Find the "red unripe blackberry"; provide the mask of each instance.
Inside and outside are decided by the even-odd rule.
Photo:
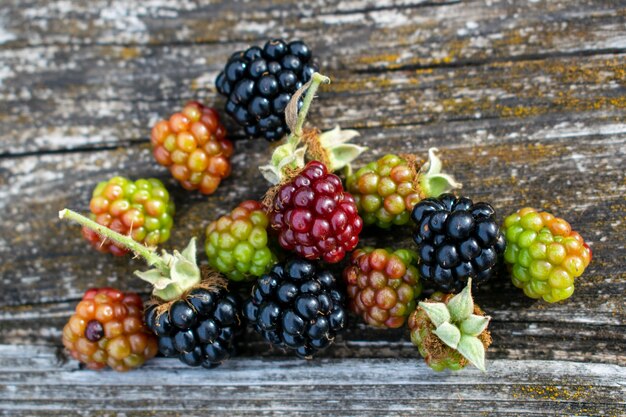
[[[77,306],[75,312],[63,329],[63,343],[73,358],[86,365],[90,369],[101,369],[108,366],[117,371],[126,371],[140,366],[147,360],[155,356],[158,352],[157,339],[145,326],[143,320],[143,304],[141,299],[136,293],[125,293],[111,288],[89,289],[84,295],[81,302]]]
[[[541,298],[547,302],[552,303],[569,298],[574,292],[574,280],[582,275],[592,258],[592,252],[579,233],[573,231],[568,222],[549,213],[526,207],[510,215],[505,219],[503,231],[507,244],[504,258],[511,271],[512,281],[515,286],[522,289],[527,296],[533,298]]]
[[[364,248],[352,252],[351,263],[343,270],[343,276],[347,286],[347,291],[351,310],[362,317],[367,324],[378,327],[397,328],[404,324],[408,315],[415,309],[416,301],[422,290],[416,265],[417,259],[417,254],[407,250],[398,250],[394,252],[390,252],[384,249]]]
[[[295,252],[302,257],[309,260],[322,259],[330,263],[336,263],[343,259],[345,255],[356,247],[363,223],[358,214],[354,198],[344,190],[340,178],[329,172],[325,165],[317,161],[310,161],[299,174],[278,189],[269,208],[270,225],[278,234],[278,242],[284,249]]]
[[[233,152],[233,145],[226,137],[226,130],[220,122],[217,111],[196,102],[188,102],[180,113],[173,114],[169,120],[161,120],[152,129],[151,140],[154,156],[158,163],[169,168],[172,175],[186,190],[199,190],[204,194],[212,194],[218,187],[222,179],[227,177],[231,173],[230,157]]]
[[[99,224],[124,235],[130,235],[133,240],[148,246],[155,246],[168,240],[173,224],[174,202],[170,200],[169,195],[162,182],[157,179],[140,179],[134,182],[122,177],[114,177],[108,181],[99,183],[94,190],[90,204],[90,218]],[[99,251],[119,256],[126,254],[128,250],[112,241],[103,239],[95,232],[88,228],[83,228],[82,232],[84,237]]]

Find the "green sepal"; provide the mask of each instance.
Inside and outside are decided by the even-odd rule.
[[[420,302],[419,305],[426,313],[429,318],[436,328],[446,322],[450,322],[451,317],[449,312],[447,306],[443,303]]]
[[[447,307],[453,323],[460,323],[470,317],[474,309],[474,305],[471,293],[471,278],[470,278],[465,288],[461,292],[450,299],[447,305]]]
[[[321,133],[318,138],[320,145],[326,153],[329,165],[327,168],[331,171],[337,171],[347,166],[369,148],[347,142],[360,135],[356,130],[342,130],[338,125],[334,129]]]
[[[464,335],[473,336],[477,336],[481,334],[487,327],[491,317],[472,314],[461,323],[459,327],[461,331]]]
[[[462,184],[456,181],[451,175],[442,173],[442,164],[441,159],[435,154],[439,150],[436,148],[430,148],[428,151],[428,161],[425,163],[420,172],[419,179],[421,189],[427,197],[437,197],[456,188],[461,188]]]
[[[450,347],[456,349],[461,338],[461,333],[459,329],[454,325],[448,322],[444,322],[432,332],[443,342]]]
[[[477,368],[484,372],[486,371],[485,364],[485,351],[483,343],[478,338],[474,336],[462,335],[456,349],[458,352]]]
[[[171,254],[163,251],[162,259],[166,262],[169,268],[154,268],[147,271],[134,271],[137,276],[153,285],[153,295],[165,301],[169,301],[177,298],[185,292],[201,282],[201,272],[199,267],[196,262],[196,239],[192,238],[187,246],[182,253],[175,251]]]
[[[298,143],[293,141],[287,141],[287,142],[277,147],[273,153],[269,164],[260,166],[259,169],[263,177],[269,182],[274,185],[280,183],[286,176],[286,169],[295,170],[304,167],[305,164],[304,159],[306,150],[306,146],[302,146],[298,147]]]

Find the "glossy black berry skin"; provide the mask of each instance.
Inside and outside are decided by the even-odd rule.
[[[346,313],[343,306],[344,296],[336,286],[334,276],[329,272],[321,269],[313,262],[300,259],[293,259],[283,263],[276,264],[269,273],[261,277],[252,289],[251,297],[244,303],[243,314],[260,334],[270,343],[279,347],[294,350],[298,357],[309,359],[319,350],[329,346],[337,333],[345,327]]]
[[[255,46],[233,54],[223,70],[216,79],[216,86],[219,92],[227,98],[225,110],[235,121],[243,127],[247,136],[252,138],[263,137],[269,141],[279,140],[289,132],[284,117],[284,111],[293,93],[308,81],[318,68],[307,45],[301,41],[286,42],[280,39],[274,39],[267,42],[263,48]]]
[[[202,366],[206,368],[214,368],[230,357],[233,350],[235,332],[240,325],[240,319],[239,310],[240,302],[232,295],[223,290],[214,292],[199,288],[192,291],[184,297],[172,303],[169,310],[158,316],[156,306],[148,308],[145,315],[146,325],[159,337],[159,350],[165,357],[178,357],[180,361],[190,366]]]
[[[444,194],[437,198],[427,198],[416,204],[412,212],[412,219],[416,225],[413,237],[418,247],[419,258],[418,265],[420,277],[426,285],[444,293],[457,293],[466,286],[467,281],[471,276],[473,284],[477,286],[495,276],[498,262],[505,249],[505,240],[496,222],[494,209],[487,203],[479,202],[474,204],[469,198],[455,196],[451,194]]]

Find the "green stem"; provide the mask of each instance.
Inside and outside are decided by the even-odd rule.
[[[59,218],[72,220],[94,231],[100,235],[115,242],[132,251],[138,255],[144,258],[149,265],[165,270],[169,269],[169,265],[162,258],[147,247],[133,240],[131,237],[120,234],[85,217],[74,211],[68,209],[64,209],[59,212]]]
[[[298,114],[294,135],[299,139],[302,135],[302,129],[308,113],[310,106],[319,87],[321,83],[329,84],[331,79],[317,72],[312,75],[311,84],[307,90],[306,94],[303,100],[303,104],[301,109]]]

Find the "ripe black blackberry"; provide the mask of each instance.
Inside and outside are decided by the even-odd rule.
[[[276,264],[269,273],[260,278],[253,288],[251,298],[244,303],[243,314],[266,340],[276,346],[295,350],[296,355],[301,358],[311,358],[315,352],[330,345],[338,331],[344,327],[346,314],[343,305],[344,296],[337,288],[334,276],[328,271],[319,269],[314,262],[301,259],[294,259],[283,263]]]
[[[267,42],[264,47],[253,46],[244,51],[237,52],[231,56],[223,71],[217,76],[216,83],[217,90],[228,99],[225,108],[226,112],[245,130],[247,136],[251,138],[262,137],[269,141],[277,141],[289,132],[285,120],[284,111],[293,93],[305,84],[319,68],[313,60],[309,47],[303,41],[295,41],[288,43],[280,39],[274,39]]]
[[[413,237],[419,249],[418,267],[421,278],[427,286],[446,293],[457,293],[467,285],[467,280],[471,277],[475,286],[487,281],[495,275],[498,259],[505,249],[505,240],[495,220],[495,212],[491,205],[481,202],[475,204],[467,197],[456,197],[451,194],[444,194],[437,198],[427,198],[416,204],[412,212],[412,218],[417,226]]]
[[[230,357],[233,351],[233,342],[235,332],[240,323],[238,312],[239,304],[236,298],[224,290],[212,291],[201,288],[196,288],[190,292],[183,298],[178,299],[172,303],[169,309],[159,314],[156,305],[149,307],[146,311],[145,317],[146,325],[159,337],[158,344],[160,353],[167,357],[177,357],[182,362],[191,366],[202,366],[206,368],[214,368]]]

